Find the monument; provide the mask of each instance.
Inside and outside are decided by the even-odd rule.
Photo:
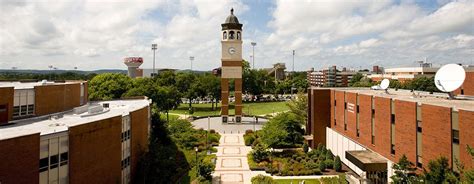
[[[235,122],[240,123],[242,116],[242,27],[243,25],[239,23],[238,18],[234,14],[232,8],[230,11],[230,15],[226,18],[225,23],[221,24],[222,28],[221,40],[222,48],[222,55],[221,59],[222,63],[221,78],[221,98],[222,102],[221,109],[221,113],[222,121],[226,124],[229,120],[229,93],[230,95],[229,87],[229,83],[233,78],[234,83],[235,109]]]

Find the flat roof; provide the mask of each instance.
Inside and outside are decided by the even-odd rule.
[[[46,81],[46,83],[41,82],[43,81],[33,82],[29,82],[11,81],[0,81],[0,88],[5,87],[14,87],[14,89],[32,89],[36,86],[52,85],[56,85],[73,84],[87,82],[85,81],[66,81],[62,82]]]
[[[372,96],[388,98],[419,103],[452,108],[456,111],[460,109],[470,111],[474,111],[474,97],[460,96],[456,99],[449,99],[447,93],[437,93],[429,94],[429,92],[423,91],[416,91],[412,92],[409,90],[400,89],[396,90],[392,88],[388,88],[388,94],[383,90],[373,90],[369,88],[355,88],[357,87],[349,88],[324,88],[312,87],[312,89],[332,89],[338,91],[342,91]]]
[[[113,117],[128,114],[133,111],[138,110],[149,105],[150,101],[147,99],[128,99],[124,100],[117,100],[109,101],[91,102],[92,105],[87,105],[75,108],[75,109],[63,112],[43,116],[11,121],[10,121],[8,125],[0,126],[0,140],[38,133],[41,135],[45,135],[67,131],[69,127],[75,126]],[[106,108],[98,113],[88,114],[87,109],[88,107],[101,106],[105,103],[109,103],[109,108]],[[56,119],[49,118],[55,115],[60,117]],[[78,109],[82,109],[82,111],[76,110]]]
[[[377,153],[367,150],[354,150],[352,151],[346,151],[345,154],[346,158],[350,161],[355,165],[364,171],[382,171],[387,169],[387,159],[381,156]]]

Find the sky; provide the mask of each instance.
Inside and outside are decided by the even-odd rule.
[[[17,0],[0,0],[0,69],[48,69],[49,64],[60,69],[70,70],[76,67],[80,70],[126,69],[122,59],[129,56],[139,56],[144,58],[143,68],[152,68],[153,62],[152,42],[158,44],[156,55],[156,68],[165,68],[189,69],[191,66],[189,57],[194,55],[193,70],[211,70],[220,66],[221,48],[220,37],[221,25],[229,14],[231,7],[235,9],[234,13],[243,25],[243,58],[249,61],[252,54],[251,42],[256,42],[255,51],[255,68],[265,68],[282,61],[291,70],[293,61],[292,50],[295,50],[294,67],[296,71],[305,71],[311,68],[320,69],[335,65],[352,69],[369,68],[373,65],[379,65],[387,68],[398,67],[417,66],[416,61],[426,60],[435,66],[450,63],[474,64],[474,0],[449,1],[445,0],[310,0],[131,0],[66,0],[59,1],[47,0],[26,1]]]

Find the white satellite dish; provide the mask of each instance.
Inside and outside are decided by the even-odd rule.
[[[380,87],[385,90],[388,89],[390,83],[389,79],[383,79],[381,82]]]
[[[439,90],[444,92],[448,92],[450,96],[450,98],[453,98],[452,92],[462,86],[466,76],[465,71],[463,67],[457,64],[448,64],[443,66],[436,72],[436,74],[434,80],[436,86]]]

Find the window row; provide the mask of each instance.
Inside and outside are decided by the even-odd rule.
[[[18,117],[25,116],[34,115],[34,104],[29,105],[15,106],[13,108],[13,117]]]
[[[68,152],[64,152],[66,153],[63,153],[40,159],[39,164],[39,172],[47,171],[49,168],[50,170],[58,167],[59,166],[67,165],[68,163]]]
[[[130,159],[131,161],[130,156],[127,157],[121,161],[121,168],[122,170],[130,166]]]
[[[131,137],[131,131],[129,130],[126,131],[121,133],[121,141],[123,142],[130,139]]]

